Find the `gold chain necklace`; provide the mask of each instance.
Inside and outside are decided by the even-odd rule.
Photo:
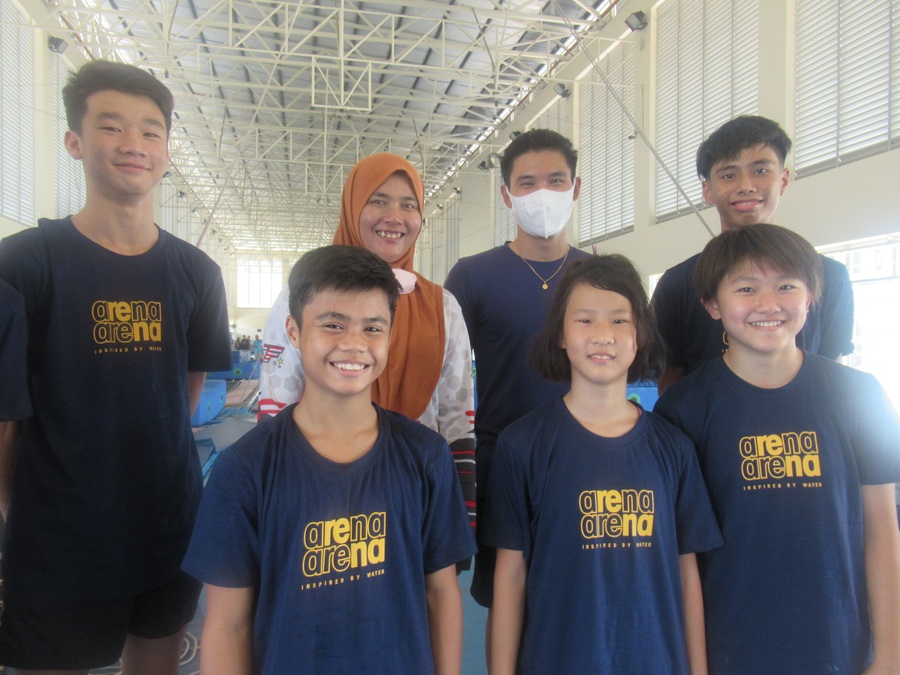
[[[514,242],[510,242],[510,247],[513,251],[531,270],[542,282],[542,290],[549,290],[548,282],[554,278],[561,270],[565,264],[571,247],[567,246],[566,253],[556,271],[547,278],[543,278],[527,260],[518,253],[514,246]]]

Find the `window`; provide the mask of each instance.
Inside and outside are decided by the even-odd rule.
[[[243,257],[238,260],[237,269],[237,306],[243,308],[268,308],[272,306],[281,290],[283,285],[282,265],[280,260],[259,259]]]
[[[447,246],[445,259],[446,263],[442,277],[446,276],[446,272],[458,261],[459,257],[460,217],[460,204],[461,198],[457,196],[446,203],[445,208],[447,208],[447,217],[446,238]]]
[[[459,258],[459,199],[453,195],[440,204],[426,220],[416,243],[415,267],[419,274],[437,283],[441,283],[450,268]]]
[[[900,146],[900,3],[884,0],[837,0],[825,3],[815,0],[796,0],[797,43],[796,130],[796,169],[798,178]]]
[[[458,260],[459,254],[458,238],[459,234],[459,199],[454,194],[441,203],[426,220],[417,242],[416,269],[427,278],[441,284],[451,266]]]
[[[656,147],[662,159],[695,205],[701,202],[702,190],[696,175],[695,153],[700,143],[720,125],[739,114],[755,114],[758,107],[758,75],[759,23],[758,0],[721,0],[714,2],[699,0],[669,0],[659,7],[657,15],[656,68],[657,77],[656,128]],[[656,167],[656,220],[661,221],[689,213],[692,209],[662,168]]]
[[[190,209],[185,193],[177,189],[168,178],[164,178],[159,187],[160,203],[160,220],[159,224],[161,228],[190,243],[195,243],[195,235],[199,233],[200,229],[197,216]]]
[[[548,108],[535,119],[529,127],[529,129],[549,129],[565,136],[567,135],[568,109],[567,98],[562,97],[558,97]]]
[[[847,364],[876,376],[892,400],[895,408],[900,410],[900,361],[897,357],[896,337],[900,331],[900,315],[887,309],[895,306],[900,289],[900,237],[895,235],[887,237],[842,244],[825,248],[821,252],[845,264],[849,271],[854,293],[854,353],[842,359]]]
[[[635,54],[637,47],[633,42],[619,42],[599,64],[616,95],[593,70],[580,84],[580,139],[579,160],[584,178],[579,201],[578,242],[580,247],[633,230],[634,210],[634,154],[635,132],[631,122],[615,97],[617,96],[634,115],[635,91]]]
[[[35,218],[34,198],[35,188],[34,165],[34,101],[33,84],[35,72],[32,31],[26,19],[8,1],[0,4],[0,215],[26,225],[33,225]]]
[[[438,264],[438,257],[441,251],[444,226],[444,213],[437,209],[432,215],[423,220],[423,224],[415,245],[414,269],[428,279],[435,279],[435,269]]]
[[[51,54],[54,80],[54,106],[56,142],[54,149],[56,160],[56,209],[57,217],[61,218],[78,212],[85,203],[86,195],[85,178],[81,162],[74,160],[68,153],[63,142],[68,126],[61,91],[68,80],[70,69],[61,55]]]

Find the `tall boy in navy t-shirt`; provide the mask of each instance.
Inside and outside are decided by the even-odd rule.
[[[305,254],[291,271],[288,336],[300,352],[306,380],[303,398],[243,437],[218,459],[207,485],[184,568],[207,582],[207,614],[202,636],[201,669],[202,674],[316,672],[459,673],[461,658],[462,602],[454,564],[474,553],[474,542],[448,443],[429,428],[372,404],[371,385],[384,370],[399,287],[390,266],[365,248],[332,245]]]
[[[84,165],[86,201],[79,213],[15,233],[0,242],[0,275],[24,297],[28,326],[27,362],[32,412],[0,445],[0,486],[12,483],[11,496],[0,492],[0,512],[8,513],[3,551],[4,610],[0,627],[0,663],[24,670],[80,671],[112,664],[122,656],[124,671],[177,674],[184,632],[196,609],[201,584],[180,570],[201,493],[200,466],[190,424],[191,411],[198,403],[207,371],[225,369],[230,362],[226,297],[220,269],[205,253],[154,225],[154,190],[168,168],[168,142],[174,103],[171,92],[152,75],[134,66],[98,60],[89,62],[72,75],[63,90],[68,126],[64,141],[69,154]]]
[[[710,241],[700,256],[693,276],[700,296],[711,316],[722,321],[731,346],[723,356],[709,361],[675,385],[659,400],[654,410],[682,428],[693,441],[726,544],[698,557],[705,603],[709,673],[861,673],[900,673],[900,543],[893,485],[900,477],[900,424],[883,390],[873,377],[797,347],[794,341],[820,291],[822,277],[819,256],[801,236],[775,225],[756,224],[728,231]]]

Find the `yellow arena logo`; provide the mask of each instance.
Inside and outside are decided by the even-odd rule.
[[[627,490],[593,490],[583,491],[579,497],[579,507],[582,514],[581,525],[582,536],[588,539],[645,536],[652,536],[655,507],[654,494],[652,490]]]
[[[134,342],[162,342],[162,307],[160,302],[129,301],[97,301],[92,306],[92,318],[94,322],[93,336],[96,343],[104,345],[115,344],[126,344]]]
[[[821,476],[821,465],[816,433],[811,431],[743,437],[740,441],[739,448],[742,459],[742,475],[745,480],[756,481],[785,478],[808,478]]]

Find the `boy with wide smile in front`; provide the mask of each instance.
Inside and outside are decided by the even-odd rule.
[[[202,635],[201,674],[284,673],[303,668],[313,672],[372,672],[459,673],[461,660],[462,602],[454,565],[474,553],[474,540],[447,441],[425,426],[373,404],[370,389],[386,365],[393,318],[400,287],[389,265],[367,249],[334,245],[306,253],[291,270],[288,335],[299,352],[306,377],[303,398],[243,437],[217,460],[205,492],[184,568],[207,582],[207,616]]]

